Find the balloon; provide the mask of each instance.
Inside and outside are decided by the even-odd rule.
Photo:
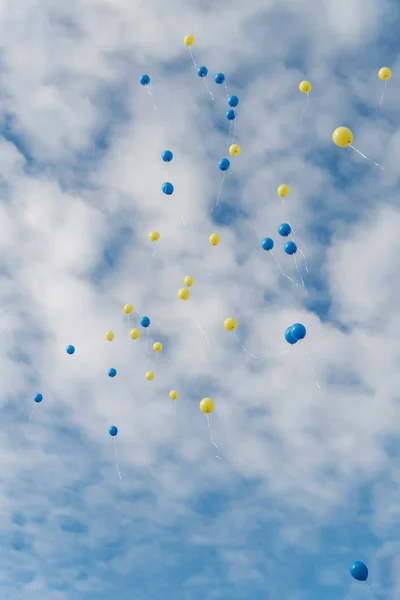
[[[116,426],[112,426],[109,428],[109,432],[110,436],[115,437],[118,433],[118,428]]]
[[[162,343],[160,342],[155,342],[153,345],[153,350],[158,353],[162,351],[163,347]]]
[[[308,81],[302,81],[299,85],[299,89],[302,93],[306,94],[310,92],[312,88],[312,86],[310,82]]]
[[[284,249],[285,253],[289,255],[294,255],[297,251],[297,245],[292,241],[285,243]]]
[[[194,278],[191,276],[186,276],[184,280],[185,285],[189,287],[193,286],[194,282]]]
[[[195,37],[191,34],[187,35],[186,35],[184,39],[184,44],[189,47],[190,47],[194,44],[195,40]]]
[[[108,342],[109,341],[113,341],[115,336],[113,331],[107,331],[105,336]]]
[[[282,184],[278,187],[277,191],[278,195],[282,198],[286,197],[289,194],[290,190],[289,186],[286,184]]]
[[[114,368],[110,368],[112,369],[109,369],[108,373],[109,377],[113,378],[114,377],[117,375],[117,370]]]
[[[234,109],[232,108],[228,110],[226,114],[226,118],[231,121],[233,121],[236,117],[236,113]]]
[[[230,161],[226,158],[222,158],[219,163],[219,169],[222,171],[227,171],[230,167]]]
[[[234,107],[238,106],[239,102],[239,98],[235,95],[233,95],[228,98],[228,104],[230,107]]]
[[[190,296],[190,290],[187,288],[181,288],[178,292],[178,297],[182,300],[188,300]]]
[[[282,237],[286,237],[290,235],[292,231],[291,226],[287,223],[282,223],[278,228],[278,232]]]
[[[218,245],[220,241],[220,237],[219,234],[216,233],[212,233],[209,237],[209,241],[212,246],[214,246]]]
[[[214,78],[215,83],[220,85],[224,83],[225,79],[225,75],[222,73],[217,73]]]
[[[205,414],[210,414],[214,409],[214,401],[210,398],[203,398],[200,403],[200,410]]]
[[[235,156],[239,156],[240,152],[241,154],[241,149],[239,145],[237,144],[233,144],[229,147],[229,151],[230,155]]]
[[[69,355],[73,355],[75,352],[75,347],[72,345],[68,345],[66,349],[66,351]]]
[[[149,233],[149,240],[153,242],[155,242],[159,241],[160,237],[160,236],[159,232],[153,231]]]
[[[178,397],[178,392],[175,390],[171,390],[169,394],[169,396],[172,400],[176,400]]]
[[[37,403],[38,403],[42,402],[43,398],[43,395],[39,393],[34,397],[34,401]]]
[[[291,331],[291,327],[288,327],[285,332],[285,339],[289,344],[294,345],[298,340],[294,338],[294,337]]]
[[[139,338],[140,336],[140,331],[137,329],[135,328],[130,331],[130,337],[135,340]]]
[[[378,72],[378,76],[382,81],[386,81],[390,79],[392,74],[391,69],[387,67],[382,67]]]
[[[203,78],[207,76],[208,75],[208,71],[207,67],[203,66],[201,66],[198,68],[197,75],[202,78]]]
[[[174,187],[172,183],[168,182],[164,182],[162,186],[162,192],[167,195],[172,195],[174,191]]]
[[[124,313],[127,314],[127,315],[132,313],[134,309],[134,308],[132,304],[126,304],[124,307]]]
[[[150,83],[150,79],[149,75],[145,74],[144,74],[140,77],[140,81],[141,85],[145,86],[149,84]]]
[[[143,316],[141,319],[140,323],[142,327],[146,328],[149,327],[149,326],[151,322],[149,317],[147,316]]]
[[[295,323],[290,329],[290,331],[293,338],[297,341],[304,339],[306,335],[306,329],[304,325],[300,323]]]
[[[167,163],[172,161],[173,157],[173,153],[169,150],[165,150],[162,154],[161,156],[163,161]]]
[[[237,327],[237,323],[235,319],[231,318],[226,318],[224,322],[224,328],[228,331],[234,331]]]
[[[268,237],[267,237],[263,239],[262,243],[262,247],[264,250],[269,251],[273,249],[274,245],[274,243],[272,239]]]
[[[353,578],[359,581],[366,581],[368,577],[368,569],[366,565],[362,562],[360,561],[356,561],[351,565],[350,569],[350,573]]]
[[[154,372],[150,371],[148,372],[146,372],[145,376],[148,381],[150,381],[154,380],[155,375]]]
[[[347,147],[352,144],[353,139],[353,135],[350,129],[343,127],[339,127],[333,132],[332,136],[333,142],[339,147]]]

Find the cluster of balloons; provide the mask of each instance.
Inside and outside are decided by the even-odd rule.
[[[303,340],[306,336],[306,329],[304,325],[300,323],[296,323],[286,329],[285,334],[285,339],[289,344],[293,345],[297,343],[298,341]]]
[[[179,299],[186,301],[190,298],[190,290],[189,288],[193,286],[194,282],[194,278],[193,277],[188,275],[184,279],[185,287],[179,289],[178,294]]]

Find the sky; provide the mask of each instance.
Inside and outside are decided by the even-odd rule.
[[[0,430],[0,593],[3,600],[279,600],[394,600],[400,593],[399,343],[399,235],[400,85],[398,81],[400,5],[394,0],[253,0],[249,2],[90,0],[1,0],[0,5],[0,191],[0,394],[2,426]],[[227,93],[239,96],[233,139],[241,148],[221,186],[220,158],[230,157]],[[303,255],[286,256],[277,228],[288,221]],[[332,131],[342,125],[354,133],[353,145],[371,160],[333,144]],[[285,329],[297,321],[307,328],[305,341],[290,348],[284,338]],[[357,559],[369,565],[369,585],[353,581],[348,568]],[[206,82],[198,77],[183,38],[194,34],[193,59],[210,70]],[[196,280],[186,303],[176,296],[187,274]],[[393,69],[381,106],[377,109],[385,85],[376,74],[383,65]],[[198,403],[207,396],[216,403],[208,425]],[[297,86],[306,79],[313,84],[303,120],[306,99]],[[237,320],[237,338],[222,326],[228,316]],[[284,205],[276,192],[282,182],[291,186]],[[265,236],[275,240],[273,256],[260,247]],[[172,197],[161,193],[164,180],[175,184]],[[175,154],[168,166],[160,158],[166,148]],[[226,75],[226,88],[213,82],[218,71]],[[142,330],[139,341],[128,337],[132,326]],[[207,239],[214,231],[222,237],[215,248]],[[136,307],[129,320],[122,309],[127,302]],[[152,320],[147,332],[139,323],[144,314]],[[157,358],[151,344],[161,341],[164,349]],[[151,76],[149,87],[139,85],[143,72]],[[161,233],[157,244],[148,240],[151,230]],[[114,441],[107,432],[113,424],[120,430]],[[176,403],[169,398],[171,388],[180,392]],[[113,343],[104,338],[109,329],[116,333]],[[71,357],[65,350],[70,343],[77,349]],[[116,378],[107,377],[110,367],[118,369]],[[35,394],[43,393],[43,402],[34,405]]]

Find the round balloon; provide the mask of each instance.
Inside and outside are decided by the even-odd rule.
[[[162,343],[160,342],[155,342],[153,345],[153,350],[158,353],[162,351],[163,347]]]
[[[378,72],[378,76],[381,80],[386,81],[390,79],[392,74],[391,69],[388,67],[382,67]]]
[[[236,113],[234,109],[232,108],[228,110],[226,114],[226,118],[231,121],[233,121],[236,117]]]
[[[109,369],[108,373],[109,377],[113,378],[114,377],[117,375],[117,370],[114,368],[110,368],[112,369]]]
[[[239,156],[241,152],[241,147],[237,144],[233,144],[229,147],[229,151],[230,155],[235,156]]]
[[[107,341],[113,341],[115,336],[113,331],[107,331],[105,336]]]
[[[286,254],[290,255],[294,255],[297,251],[297,245],[292,241],[288,242],[284,245],[284,250]]]
[[[289,194],[290,190],[289,186],[286,184],[282,184],[278,187],[277,191],[278,195],[282,198],[287,196]]]
[[[197,75],[202,78],[207,77],[208,71],[207,67],[203,66],[201,66],[198,68]]]
[[[178,297],[182,300],[188,300],[190,296],[190,290],[187,288],[181,288],[178,292]]]
[[[272,239],[268,237],[267,237],[262,240],[262,248],[267,251],[269,251],[273,249],[274,247],[274,243]]]
[[[298,341],[304,339],[306,335],[306,329],[304,325],[300,323],[295,323],[290,329],[292,335],[294,339]]]
[[[124,307],[124,313],[127,314],[131,314],[133,312],[134,308],[132,304],[126,304]]]
[[[214,401],[210,398],[203,398],[200,403],[200,410],[205,414],[210,414],[214,409]]]
[[[162,160],[167,163],[172,161],[173,157],[173,153],[169,150],[165,150],[162,154]]]
[[[143,316],[140,321],[141,326],[145,328],[149,327],[151,322],[149,317],[147,316]]]
[[[353,578],[359,581],[366,581],[368,577],[368,569],[366,565],[362,562],[360,561],[356,561],[351,565],[350,569],[350,573]]]
[[[110,436],[115,437],[118,433],[118,428],[116,426],[112,426],[109,428],[109,432]]]
[[[34,397],[34,401],[37,403],[38,403],[42,402],[43,398],[43,395],[39,393]]]
[[[282,237],[286,237],[290,235],[292,231],[291,226],[287,223],[282,223],[278,228],[278,232]]]
[[[345,127],[339,127],[335,129],[332,135],[333,142],[339,147],[347,147],[351,145],[353,140],[353,136],[352,132],[349,128]]]
[[[66,349],[66,351],[69,355],[73,355],[75,352],[75,347],[72,345],[68,345]]]
[[[193,286],[194,282],[194,278],[191,276],[186,276],[184,280],[185,285],[188,287],[189,287]]]
[[[145,86],[149,84],[150,82],[150,78],[148,74],[144,74],[140,77],[140,81],[141,85]]]
[[[130,337],[135,340],[139,338],[140,336],[140,331],[136,328],[135,328],[130,331]]]
[[[195,40],[195,37],[191,34],[187,35],[186,35],[184,39],[184,44],[189,47],[190,47],[194,44]]]
[[[225,75],[222,73],[217,73],[214,78],[215,82],[215,83],[220,85],[224,83],[225,79]]]
[[[160,237],[160,233],[155,231],[151,231],[149,235],[149,240],[153,242],[155,242],[159,241]]]
[[[220,237],[219,234],[216,233],[212,233],[209,237],[209,241],[212,246],[214,246],[218,245],[220,241]]]
[[[293,335],[291,331],[291,327],[288,327],[285,332],[285,339],[288,343],[292,345],[296,344],[298,340],[293,337]]]
[[[147,372],[146,372],[145,376],[148,381],[150,381],[154,380],[155,375],[154,372],[150,371],[149,371]]]
[[[236,330],[237,326],[237,323],[235,319],[231,318],[227,318],[224,322],[224,328],[228,331],[232,331]]]
[[[175,390],[171,390],[169,394],[169,396],[172,400],[176,400],[178,397],[178,392]]]
[[[172,195],[174,191],[174,187],[172,183],[168,182],[164,182],[162,186],[162,192],[167,195]]]
[[[228,104],[229,106],[234,108],[234,107],[238,106],[239,102],[239,98],[235,95],[233,95],[228,98]]]
[[[299,85],[299,89],[302,93],[306,94],[310,92],[312,88],[312,86],[310,82],[308,81],[302,81]]]
[[[222,158],[219,163],[219,169],[222,171],[227,171],[230,167],[230,161],[226,158]]]

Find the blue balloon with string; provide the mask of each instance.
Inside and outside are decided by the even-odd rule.
[[[118,432],[118,428],[115,426],[111,426],[109,429],[109,435],[113,437],[117,436]]]
[[[236,113],[234,109],[229,109],[226,114],[226,118],[230,121],[231,121],[235,120],[236,116]]]
[[[225,79],[225,75],[222,73],[218,73],[214,76],[214,80],[216,84],[220,85],[224,83]]]
[[[292,241],[285,243],[284,249],[285,253],[289,255],[294,255],[297,251],[297,245]]]
[[[350,569],[350,573],[352,577],[358,581],[367,581],[368,575],[368,570],[367,566],[362,562],[360,561],[356,561],[351,565]]]
[[[238,106],[239,102],[239,98],[235,95],[233,95],[228,98],[228,104],[229,106],[234,108],[234,107]]]
[[[151,321],[149,317],[147,316],[143,316],[141,319],[140,323],[142,327],[146,328],[150,326]]]
[[[197,71],[197,75],[202,78],[206,77],[208,74],[208,70],[206,66],[200,66]]]
[[[303,340],[306,336],[306,329],[304,325],[300,323],[295,323],[290,327],[291,334],[296,341]]]
[[[219,163],[219,169],[222,171],[227,171],[230,167],[230,161],[226,158],[222,158]]]
[[[147,74],[142,74],[140,78],[140,84],[143,86],[145,86],[149,84],[150,82],[150,76]]]
[[[272,239],[268,237],[267,237],[262,240],[262,247],[265,251],[269,251],[273,249],[274,247],[274,243]]]
[[[38,403],[42,402],[43,398],[43,395],[40,393],[38,393],[34,398],[34,402]]]
[[[162,160],[167,163],[171,162],[173,158],[173,154],[172,151],[168,150],[165,150],[162,154]]]
[[[167,195],[172,195],[174,191],[174,188],[173,184],[169,182],[165,182],[164,184],[163,182],[162,189],[163,193]]]
[[[291,226],[287,223],[283,223],[279,225],[278,230],[279,235],[280,235],[283,237],[287,237],[291,234],[292,230]]]

